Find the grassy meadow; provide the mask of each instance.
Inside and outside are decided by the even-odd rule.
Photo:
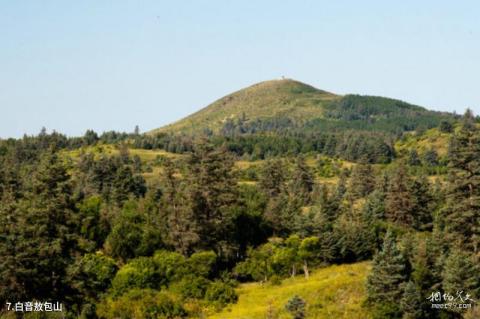
[[[230,305],[221,312],[207,318],[212,319],[258,319],[271,318],[286,319],[291,317],[284,307],[288,300],[295,295],[302,297],[307,303],[307,319],[335,318],[364,319],[369,317],[368,313],[361,306],[365,296],[365,281],[371,265],[367,262],[353,264],[335,265],[313,271],[308,280],[301,276],[284,280],[280,285],[253,283],[241,284],[237,290],[240,299],[236,304]]]

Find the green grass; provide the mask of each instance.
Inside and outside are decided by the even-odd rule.
[[[416,149],[419,155],[423,155],[428,149],[432,149],[436,150],[439,156],[442,157],[447,155],[449,141],[452,135],[452,134],[440,132],[438,128],[432,128],[421,135],[417,136],[413,133],[402,140],[397,141],[395,145],[395,149],[398,155],[407,155],[411,149]]]
[[[296,81],[288,79],[276,80],[262,82],[238,91],[224,97],[195,113],[179,121],[164,127],[152,131],[149,133],[168,132],[183,132],[187,133],[200,132],[206,127],[215,131],[222,127],[226,120],[231,119],[237,119],[245,116],[247,120],[261,118],[286,117],[299,120],[311,119],[313,117],[322,117],[325,103],[334,99],[340,98],[340,96],[320,90],[306,84]]]
[[[292,317],[283,309],[287,301],[294,295],[298,295],[307,301],[307,319],[337,318],[364,319],[369,318],[369,314],[361,305],[365,297],[365,281],[370,268],[370,262],[363,262],[354,264],[342,265],[335,265],[315,270],[308,280],[300,276],[284,280],[280,286],[256,283],[242,284],[237,290],[239,297],[238,303],[229,306],[219,313],[210,316],[209,319],[265,319],[268,311],[275,313],[279,316],[273,318],[286,319]]]

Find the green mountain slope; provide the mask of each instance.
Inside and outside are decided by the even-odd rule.
[[[149,133],[184,133],[189,134],[209,131],[214,133],[229,134],[233,132],[246,133],[257,133],[267,131],[275,131],[290,130],[298,128],[316,131],[345,130],[372,130],[396,133],[415,129],[419,126],[432,127],[438,124],[441,119],[451,117],[451,115],[433,111],[397,100],[382,97],[351,95],[342,96],[317,89],[304,83],[289,79],[261,82],[228,95],[214,102],[208,106],[189,116],[174,123],[152,131]]]
[[[370,264],[366,262],[353,264],[335,265],[316,270],[308,280],[300,276],[284,280],[281,285],[277,285],[254,283],[243,284],[236,290],[239,294],[239,301],[235,304],[230,305],[221,312],[210,316],[209,319],[258,319],[269,318],[268,314],[273,318],[292,318],[285,309],[286,302],[295,295],[302,297],[307,303],[306,319],[336,318],[361,319],[369,318],[368,312],[361,306],[366,296],[365,287],[366,276],[370,270]]]
[[[305,119],[313,116],[318,117],[322,116],[325,103],[329,101],[340,98],[340,97],[331,93],[320,90],[306,84],[296,81],[287,79],[285,80],[275,80],[262,82],[243,89],[228,95],[214,102],[208,106],[193,114],[177,122],[154,131],[152,132],[194,132],[209,128],[215,131],[219,129],[230,119],[244,118],[250,120],[261,118],[286,117],[297,119]]]

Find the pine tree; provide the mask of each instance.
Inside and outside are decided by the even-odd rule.
[[[433,199],[432,192],[429,181],[426,176],[418,176],[412,180],[409,187],[413,202],[413,227],[418,230],[431,230],[433,226],[432,224],[433,220],[432,208]]]
[[[463,120],[463,125],[459,132],[455,134],[450,144],[449,153],[449,175],[446,199],[446,206],[443,211],[445,222],[445,231],[448,239],[452,242],[459,241],[463,249],[478,255],[480,254],[480,132],[475,123],[471,111],[467,110]]]
[[[413,166],[417,166],[421,165],[421,162],[418,153],[415,149],[411,149],[409,153],[408,162],[409,165]]]
[[[398,248],[394,236],[391,231],[388,231],[385,237],[382,250],[374,257],[371,274],[367,277],[367,302],[373,309],[374,314],[376,318],[401,318],[401,311],[399,303],[404,293],[404,288],[407,278],[407,273],[406,260],[402,253]]]
[[[352,174],[350,179],[349,190],[351,194],[352,194],[354,198],[361,198],[366,196],[374,190],[375,186],[375,177],[371,165],[366,165],[360,164],[353,167]]]
[[[422,296],[415,283],[410,280],[405,286],[404,294],[403,294],[401,302],[401,308],[403,312],[402,319],[426,319],[425,314],[422,310],[422,305],[425,298]]]
[[[312,192],[314,184],[314,180],[313,176],[305,162],[305,159],[301,156],[299,156],[296,161],[291,179],[289,186],[289,193],[293,196],[301,200],[301,205],[305,205],[309,203],[310,199],[310,193]]]
[[[10,205],[1,208],[7,211],[6,216],[2,211],[2,218],[7,218],[6,223],[1,226],[13,228],[4,233],[2,228],[2,238],[0,245],[2,260],[0,267],[1,278],[8,278],[10,283],[0,295],[15,296],[20,299],[52,299],[64,301],[70,289],[66,276],[66,270],[73,261],[75,254],[79,252],[78,245],[78,237],[75,232],[78,228],[78,218],[72,196],[72,188],[67,169],[54,151],[48,151],[42,156],[38,165],[29,175],[24,187],[23,197],[18,199],[14,205],[12,200],[8,201]],[[7,270],[8,277],[3,276]]]
[[[188,201],[185,187],[175,176],[175,172],[174,163],[167,159],[164,163],[164,172],[162,177],[163,185],[162,203],[161,208],[164,218],[166,227],[164,231],[167,235],[166,241],[179,252],[185,255],[192,253],[195,246],[199,242],[200,238],[198,231],[198,227],[195,220],[191,206]]]
[[[188,166],[187,191],[192,210],[195,223],[198,228],[199,242],[202,248],[213,249],[220,255],[227,252],[221,252],[229,248],[223,246],[228,239],[232,231],[234,216],[234,211],[238,204],[238,196],[237,181],[233,174],[233,161],[231,157],[224,148],[216,149],[212,146],[206,143],[200,143],[188,159]]]
[[[469,294],[472,299],[477,300],[480,296],[480,265],[476,259],[470,254],[461,250],[460,248],[454,247],[450,252],[447,258],[446,257],[443,273],[443,290],[447,293],[456,296],[458,292],[463,292],[463,296]]]
[[[289,299],[288,301],[286,305],[285,304],[285,309],[292,314],[293,318],[294,319],[304,319],[306,314],[305,311],[306,306],[306,302],[300,297],[296,295]]]
[[[414,213],[415,206],[414,199],[411,194],[409,185],[411,184],[411,179],[407,172],[405,165],[402,163],[394,170],[388,186],[388,191],[386,195],[386,204],[385,202],[386,217],[391,221],[406,226],[412,226],[414,222]]]
[[[260,187],[264,192],[267,196],[267,198],[271,198],[279,195],[284,189],[284,185],[286,178],[286,169],[284,164],[281,159],[273,159],[266,162],[261,172],[259,183]]]

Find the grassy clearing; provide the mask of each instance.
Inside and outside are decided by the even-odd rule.
[[[399,140],[395,145],[395,149],[398,154],[403,155],[407,155],[411,149],[416,149],[419,155],[423,155],[428,149],[432,149],[436,150],[439,156],[443,157],[447,155],[449,141],[452,134],[440,132],[438,128],[434,128],[427,131],[423,134],[419,136],[412,134],[403,140]]]
[[[262,285],[258,283],[243,284],[238,288],[239,300],[237,304],[229,306],[221,312],[207,318],[212,319],[265,319],[267,312],[276,313],[277,317],[272,318],[286,319],[292,317],[283,309],[286,302],[294,295],[299,295],[307,301],[307,319],[337,318],[362,319],[369,318],[368,314],[361,306],[365,296],[365,281],[371,265],[367,262],[353,264],[343,265],[334,265],[314,271],[308,280],[299,276],[285,280],[278,287],[267,284]]]

